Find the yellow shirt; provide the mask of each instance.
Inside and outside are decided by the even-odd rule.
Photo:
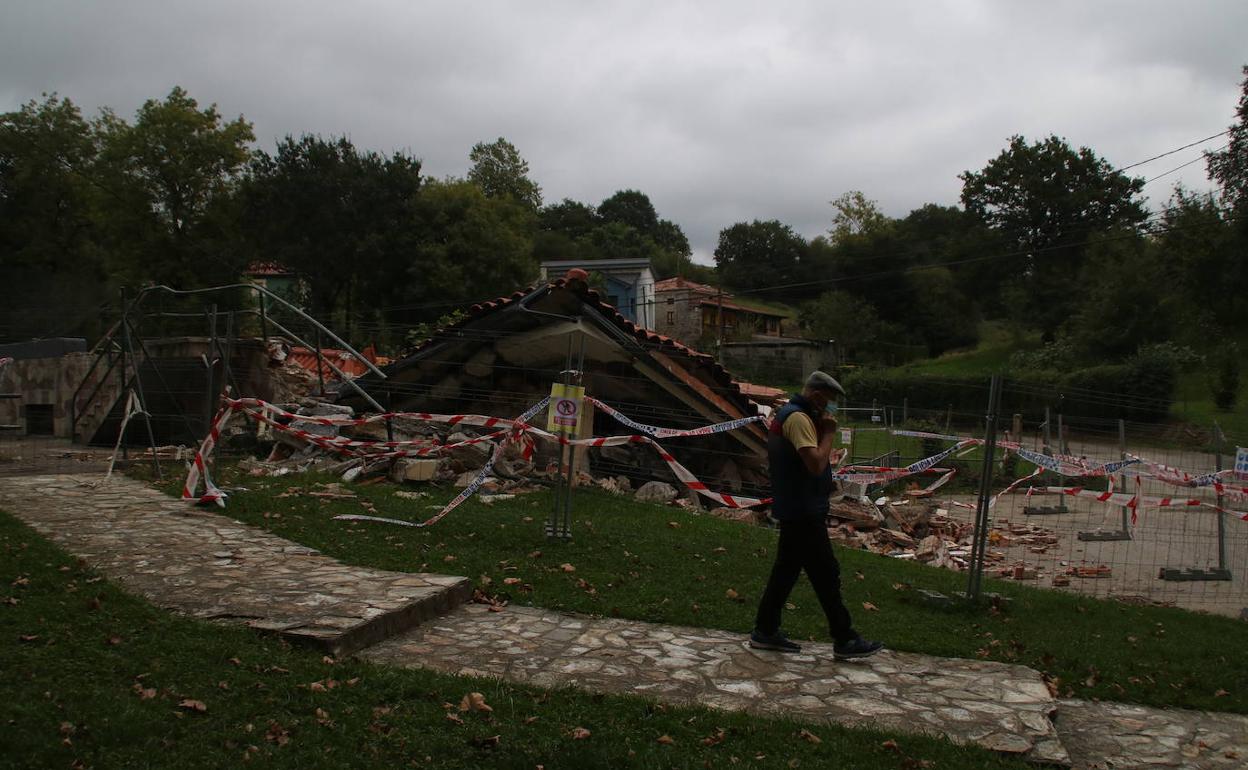
[[[810,417],[805,412],[795,412],[786,419],[782,426],[783,436],[798,450],[807,447],[818,448],[817,434],[814,424]]]

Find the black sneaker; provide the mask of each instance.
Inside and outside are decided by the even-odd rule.
[[[844,660],[864,658],[872,656],[884,648],[883,643],[864,639],[860,636],[856,636],[855,638],[843,643],[834,643],[834,658],[838,660]]]
[[[787,638],[782,632],[778,631],[774,634],[765,634],[755,629],[750,636],[749,645],[752,649],[770,650],[791,653],[800,652],[801,647]]]

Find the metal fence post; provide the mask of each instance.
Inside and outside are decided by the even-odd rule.
[[[997,414],[1001,388],[1001,375],[994,375],[991,379],[988,409],[985,419],[985,432],[984,455],[981,480],[968,580],[967,597],[971,602],[977,602],[981,594],[985,552],[986,548],[991,480],[994,462],[998,418]]]

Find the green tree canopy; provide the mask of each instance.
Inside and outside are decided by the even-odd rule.
[[[468,154],[472,165],[468,173],[468,181],[478,186],[488,198],[512,198],[535,212],[542,206],[541,187],[529,177],[529,164],[512,144],[500,136],[492,143],[476,143]]]
[[[392,293],[395,271],[405,275],[412,242],[418,233],[416,205],[422,182],[419,161],[397,153],[388,159],[374,152],[359,152],[347,138],[298,137],[279,141],[275,155],[258,152],[241,194],[243,232],[255,258],[278,260],[305,277],[310,289],[309,301],[312,312],[327,317],[336,310],[350,309],[360,291],[374,305]]]
[[[111,237],[116,269],[134,284],[144,280],[190,286],[233,279],[240,267],[228,242],[229,215],[213,209],[225,205],[249,158],[249,145],[254,139],[251,125],[242,116],[226,122],[213,104],[204,109],[180,87],[175,87],[163,101],[149,100],[137,111],[133,126],[106,112],[97,123],[103,138],[97,177],[108,192],[101,199]]]
[[[1002,152],[978,172],[967,171],[960,175],[963,185],[961,199],[968,212],[1001,233],[1020,256],[1013,264],[1029,303],[1028,313],[1049,338],[1073,312],[1079,275],[1088,241],[1108,232],[1135,228],[1146,219],[1146,212],[1137,197],[1144,180],[1121,174],[1085,146],[1076,151],[1056,135],[1031,144],[1016,134]]]
[[[749,223],[738,223],[721,231],[714,254],[720,277],[726,286],[738,291],[755,291],[761,296],[783,300],[791,299],[793,290],[783,287],[818,277],[804,275],[801,269],[809,248],[807,242],[789,226],[775,220],[762,221],[755,220]]]

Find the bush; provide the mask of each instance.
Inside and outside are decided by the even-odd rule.
[[[1145,348],[1127,362],[1064,371],[1056,369],[1017,371],[1005,379],[999,413],[1002,417],[1017,413],[1032,421],[1042,420],[1046,406],[1069,417],[1116,418],[1153,422],[1165,419],[1173,402],[1177,376],[1174,361],[1166,352]],[[983,375],[921,375],[895,370],[868,369],[855,371],[842,381],[854,402],[864,403],[899,404],[907,397],[912,405],[938,409],[948,405],[960,413],[983,414],[987,408],[990,377]]]
[[[1210,381],[1210,387],[1215,406],[1220,411],[1230,411],[1236,404],[1239,387],[1239,368],[1238,349],[1233,345],[1220,354],[1214,378]]]

